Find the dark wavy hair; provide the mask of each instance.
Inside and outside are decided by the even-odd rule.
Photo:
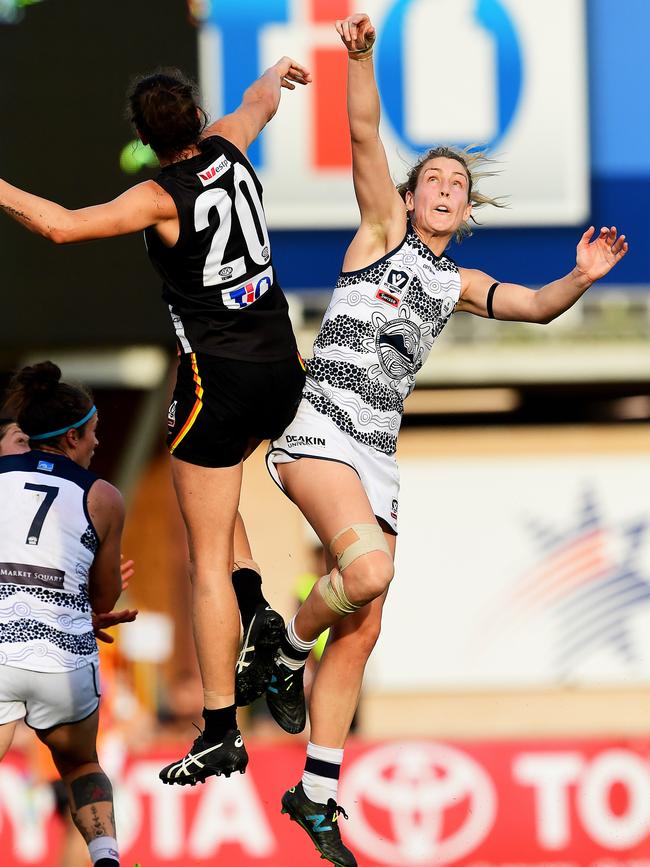
[[[75,386],[61,382],[61,369],[51,361],[45,361],[34,365],[27,366],[15,373],[10,382],[5,397],[4,412],[14,420],[29,437],[75,425],[92,408],[93,400],[89,390],[82,386]],[[38,441],[42,444],[48,444],[57,441],[59,437],[54,437],[50,440]],[[85,425],[78,429],[81,435]]]
[[[207,115],[198,103],[198,89],[196,84],[178,69],[161,69],[151,73],[138,76],[132,81],[127,94],[127,115],[145,143],[149,145],[160,158],[172,159],[189,147],[198,143],[201,134],[207,123]]]

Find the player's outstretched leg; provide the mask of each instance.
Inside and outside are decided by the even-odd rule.
[[[339,867],[357,867],[357,862],[353,854],[344,844],[341,838],[338,819],[341,814],[348,819],[344,809],[331,797],[326,803],[320,803],[310,800],[305,793],[302,782],[289,789],[282,797],[282,814],[288,814],[291,820],[297,822],[307,833],[315,845],[322,858]]]
[[[163,768],[159,776],[163,783],[194,786],[198,782],[203,783],[210,776],[223,776],[228,777],[235,771],[244,772],[248,763],[248,757],[239,729],[230,729],[217,744],[206,741],[204,733],[197,737],[189,751],[180,761],[176,761]]]

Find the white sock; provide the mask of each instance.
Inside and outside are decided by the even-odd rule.
[[[93,866],[101,859],[111,859],[118,863],[119,859],[117,839],[106,836],[103,836],[95,838],[88,843],[88,848]]]
[[[307,757],[302,780],[303,788],[307,797],[312,801],[319,804],[326,804],[330,798],[336,802],[340,769],[343,760],[344,750],[326,747],[314,744],[310,741],[307,748]]]
[[[304,666],[311,650],[315,645],[318,639],[311,641],[305,641],[297,635],[294,624],[295,615],[287,625],[285,635],[280,646],[280,650],[276,660],[295,672]]]

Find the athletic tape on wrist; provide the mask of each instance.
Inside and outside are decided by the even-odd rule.
[[[348,58],[355,60],[362,60],[371,57],[373,53],[374,47],[370,46],[372,47],[366,49],[348,50]]]

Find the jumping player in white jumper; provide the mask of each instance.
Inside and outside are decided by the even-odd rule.
[[[313,684],[310,702],[311,734],[303,780],[283,795],[283,809],[307,831],[323,857],[342,867],[357,865],[353,854],[343,845],[338,828],[337,783],[345,743],[359,695],[365,664],[379,634],[382,608],[393,573],[399,481],[395,452],[403,405],[436,338],[455,310],[505,320],[547,323],[562,313],[625,255],[629,246],[614,228],[603,228],[592,243],[593,228],[588,229],[578,243],[576,264],[569,274],[535,291],[520,285],[499,282],[483,272],[458,267],[446,252],[451,239],[466,234],[473,206],[492,202],[476,190],[476,157],[463,151],[436,147],[414,166],[399,192],[394,186],[379,133],[380,104],[374,76],[372,55],[375,31],[367,15],[357,14],[335,24],[349,54],[347,92],[355,192],[361,215],[360,226],[345,255],[342,270],[315,344],[302,402],[294,422],[269,451],[269,469],[312,525],[329,555],[330,574],[323,577],[288,626],[266,698],[272,713],[284,730],[297,733],[306,725],[302,675],[305,659],[322,630],[333,630]]]

